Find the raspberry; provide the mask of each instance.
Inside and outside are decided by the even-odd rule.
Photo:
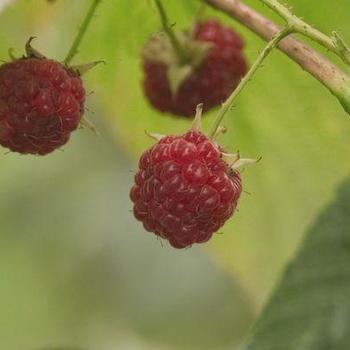
[[[160,237],[168,240],[174,248],[184,248],[196,243],[207,242],[217,230],[234,214],[242,189],[241,178],[238,172],[231,169],[222,157],[221,149],[200,131],[191,130],[184,135],[163,137],[152,147],[144,152],[139,161],[139,169],[135,177],[135,183],[130,192],[130,197],[134,204],[134,216],[143,223],[144,228]]]
[[[196,25],[193,37],[186,39],[184,45],[190,46],[195,44],[210,46],[199,65],[194,62],[199,59],[194,56],[192,62],[184,62],[187,67],[191,64],[194,68],[175,90],[171,86],[171,78],[169,74],[172,68],[172,62],[162,59],[164,52],[155,52],[153,47],[153,55],[145,54],[143,62],[144,78],[144,93],[152,105],[162,112],[168,112],[176,115],[189,117],[193,116],[196,106],[200,103],[204,103],[204,112],[222,103],[237,86],[247,70],[247,64],[242,52],[244,44],[240,36],[230,28],[224,26],[214,20],[208,20]],[[159,45],[153,37],[145,47],[145,53],[149,52],[149,46]],[[160,50],[167,51],[166,47]]]
[[[56,61],[44,58],[30,57],[25,57],[0,66],[0,144],[10,150],[24,154],[30,154],[45,155],[62,146],[69,140],[70,133],[77,128],[84,112],[85,91],[80,76],[73,70]]]

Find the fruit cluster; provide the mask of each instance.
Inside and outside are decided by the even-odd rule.
[[[175,46],[170,37],[152,37],[144,47],[143,59],[145,96],[157,110],[191,118],[197,112],[192,129],[183,135],[157,137],[157,143],[143,153],[139,162],[139,169],[135,177],[135,183],[130,192],[130,197],[134,204],[134,214],[147,230],[168,241],[174,248],[182,248],[208,241],[234,213],[242,190],[241,178],[237,167],[251,160],[241,160],[239,155],[227,155],[215,141],[216,134],[210,138],[203,134],[199,127],[201,114],[222,103],[236,87],[246,72],[247,66],[242,50],[244,45],[240,36],[231,29],[214,20],[197,22],[190,31],[178,33],[173,39],[179,44]],[[71,134],[83,121],[85,94],[81,74],[96,63],[75,68],[47,58],[31,47],[31,37],[26,46],[26,55],[0,66],[0,144],[10,150],[24,154],[45,155],[66,144]]]

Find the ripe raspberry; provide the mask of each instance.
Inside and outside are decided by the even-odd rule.
[[[194,68],[174,91],[171,86],[172,62],[167,59],[169,55],[164,55],[164,51],[172,51],[169,47],[159,49],[159,39],[152,38],[146,46],[143,63],[144,77],[144,92],[151,104],[158,110],[176,115],[189,117],[193,116],[196,106],[200,103],[204,103],[204,112],[222,103],[237,86],[247,70],[247,64],[242,52],[244,44],[240,36],[230,28],[224,26],[214,20],[208,20],[196,25],[193,37],[188,38],[182,43],[186,48],[195,45],[210,45],[205,54],[198,65],[197,50],[193,51],[192,62],[184,62],[184,66],[189,67],[190,64]],[[149,55],[149,46],[153,46]]]
[[[242,190],[240,174],[228,166],[223,159],[219,147],[199,131],[192,130],[181,136],[169,136],[162,138],[152,147],[144,152],[139,161],[139,170],[135,177],[135,184],[130,191],[130,197],[134,204],[134,214],[137,219],[142,222],[146,230],[154,233],[158,236],[168,240],[173,247],[178,248],[188,247],[195,243],[207,242],[211,237],[232,215],[235,209]]]
[[[85,91],[80,76],[74,70],[67,67],[58,62],[45,58],[25,57],[0,66],[0,144],[10,150],[24,154],[32,154],[45,155],[62,146],[68,141],[71,132],[77,128],[84,112]]]

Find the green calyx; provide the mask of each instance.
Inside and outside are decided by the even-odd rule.
[[[168,36],[163,34],[158,34],[152,37],[143,49],[143,58],[152,61],[162,63],[167,66],[167,76],[172,94],[175,95],[180,87],[202,63],[205,60],[212,45],[209,43],[199,41],[193,38],[190,34],[182,32],[174,32],[178,42],[181,47],[181,56],[177,49],[172,43]]]

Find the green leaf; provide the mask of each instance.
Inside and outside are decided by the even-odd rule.
[[[0,2],[0,14],[6,7],[6,6],[10,4],[13,0],[4,0]]]
[[[253,194],[243,194],[239,204],[239,210],[223,229],[226,235],[218,235],[204,246],[209,253],[215,255],[217,262],[239,277],[258,309],[280,273],[280,269],[294,251],[305,230],[318,212],[332,196],[335,186],[348,172],[348,163],[340,160],[348,158],[350,143],[350,127],[349,118],[337,101],[326,89],[283,54],[275,52],[267,60],[264,66],[238,99],[235,107],[227,116],[225,122],[228,132],[218,140],[228,152],[239,149],[242,156],[252,158],[263,155],[263,161],[243,173],[244,190]],[[103,118],[116,141],[136,162],[140,154],[151,142],[143,130],[162,134],[181,133],[190,127],[191,120],[173,117],[158,112],[152,108],[144,97],[141,83],[143,78],[140,53],[147,38],[161,30],[158,16],[150,1],[133,0],[131,12],[130,2],[123,0],[103,1],[74,63],[88,62],[97,59],[105,59],[108,65],[99,67],[86,76],[87,89],[96,92],[87,102],[87,107],[96,110],[96,104],[103,112],[96,118]],[[62,0],[55,5],[45,7],[56,10],[52,13],[38,15],[30,28],[37,28],[37,21],[43,25],[37,36],[38,49],[55,57],[63,57],[77,26],[81,21],[81,14],[87,5],[86,1],[78,0],[74,1]],[[346,11],[349,0],[338,0],[336,8],[327,2],[322,3],[318,0],[287,0],[296,12],[328,34],[337,28],[341,33],[350,33],[350,12]],[[176,1],[164,1],[171,23],[176,23],[176,29],[189,28],[200,2],[196,0],[180,0]],[[246,43],[245,52],[251,65],[265,43],[235,21],[208,8],[204,15],[220,19],[243,35]],[[248,4],[274,18],[272,12],[260,5],[258,1],[248,0]],[[217,113],[213,111],[205,116],[203,124],[206,131]],[[13,22],[22,23],[20,19],[12,18],[12,22],[0,24],[3,31]],[[49,25],[58,28],[56,38],[46,29]],[[330,59],[342,64],[333,54]],[[20,4],[27,7],[27,1],[22,0]],[[328,54],[316,45],[317,50]],[[20,35],[17,27],[14,35]],[[316,5],[320,11],[313,11]],[[331,10],[334,16],[328,16]]]
[[[348,158],[350,143],[349,135],[350,127],[349,118],[337,101],[327,90],[283,54],[275,51],[239,98],[234,109],[227,116],[224,123],[229,131],[218,140],[228,152],[239,149],[242,156],[252,158],[263,155],[263,161],[243,173],[244,189],[253,195],[243,194],[239,204],[239,210],[223,229],[225,235],[217,235],[204,246],[210,254],[214,254],[217,262],[239,277],[250,294],[258,309],[278,276],[283,265],[292,254],[306,229],[317,213],[331,197],[335,186],[348,173],[348,164],[339,160]],[[158,18],[151,6],[144,6],[143,10],[132,14],[120,7],[117,26],[115,2],[104,2],[94,23],[94,31],[90,31],[89,40],[84,42],[81,53],[85,61],[102,57],[109,62],[108,66],[88,76],[89,84],[94,87],[105,119],[116,140],[136,161],[143,150],[151,144],[143,130],[162,134],[181,133],[190,127],[191,121],[159,113],[149,105],[142,91],[142,74],[140,52],[148,36],[160,29]],[[295,7],[295,11],[326,32],[330,32],[336,27],[343,33],[350,32],[350,13],[343,10],[348,7],[348,0],[338,0],[336,9],[328,4],[321,4],[323,11],[314,11],[315,4],[319,5],[319,0],[295,0],[288,2]],[[176,22],[177,29],[190,28],[199,0],[165,1],[171,22]],[[252,33],[221,13],[207,8],[205,16],[219,18],[242,34],[246,42],[246,54],[251,65],[265,44]],[[208,129],[217,111],[213,111],[205,116],[203,121],[204,129]],[[272,13],[255,1],[248,1],[253,7],[271,17]],[[138,23],[124,30],[120,24],[129,21]],[[337,21],[332,21],[328,14],[330,10],[336,11]],[[134,6],[140,9],[146,2],[138,0]],[[106,28],[110,28],[111,36],[106,36]],[[331,59],[341,64],[332,54]],[[185,4],[192,4],[192,8],[186,8]],[[320,47],[315,48],[326,54]],[[113,36],[113,45],[109,40]]]
[[[322,86],[281,53],[275,52],[240,97],[235,108],[228,115],[225,122],[228,132],[219,140],[228,151],[240,150],[241,154],[247,157],[263,156],[263,161],[243,173],[244,189],[253,195],[243,194],[239,206],[239,210],[223,229],[224,235],[217,235],[203,247],[207,250],[224,269],[239,277],[241,283],[255,304],[257,312],[285,262],[293,253],[305,230],[319,211],[332,197],[335,185],[348,174],[349,168],[347,161],[350,147],[350,125],[348,117],[334,97]],[[87,107],[93,111],[100,110],[99,116],[87,115],[97,126],[102,119],[107,126],[102,138],[109,132],[123,149],[136,162],[130,168],[135,169],[138,155],[152,143],[144,134],[144,130],[163,134],[184,132],[190,125],[191,121],[172,117],[159,113],[151,108],[144,97],[141,86],[142,76],[140,53],[147,38],[161,29],[157,13],[151,5],[153,1],[139,0],[132,1],[117,0],[103,2],[83,41],[74,65],[103,58],[109,64],[97,68],[85,77],[87,90],[96,92],[87,99]],[[24,44],[30,35],[37,35],[36,48],[50,57],[61,59],[65,54],[88,6],[87,0],[61,0],[49,5],[45,1],[29,0],[18,0],[1,14],[0,37],[1,58],[6,59],[8,47],[16,47],[16,54],[22,54]],[[336,28],[344,37],[345,41],[350,42],[350,14],[347,0],[337,0],[337,7],[328,1],[310,0],[287,0],[296,13],[325,32],[330,33]],[[189,28],[200,2],[196,0],[179,0],[175,1],[164,1],[171,23],[176,23],[176,29]],[[208,9],[204,15],[221,19],[244,36],[246,44],[245,52],[251,64],[265,44],[251,32],[221,13]],[[273,19],[280,20],[257,0],[246,0],[247,4]],[[214,111],[205,117],[203,123],[206,129],[214,118]],[[342,64],[337,58],[314,45],[319,50],[336,62]],[[95,147],[100,150],[101,141],[97,141]],[[89,139],[87,131],[83,137]]]
[[[350,191],[350,178],[340,186],[336,200],[325,209],[311,229],[295,259],[290,263],[275,293],[262,314],[253,330],[253,337],[246,349],[253,350],[344,350],[350,348]]]
[[[38,349],[39,350],[86,350],[82,348],[72,347],[47,347]]]

